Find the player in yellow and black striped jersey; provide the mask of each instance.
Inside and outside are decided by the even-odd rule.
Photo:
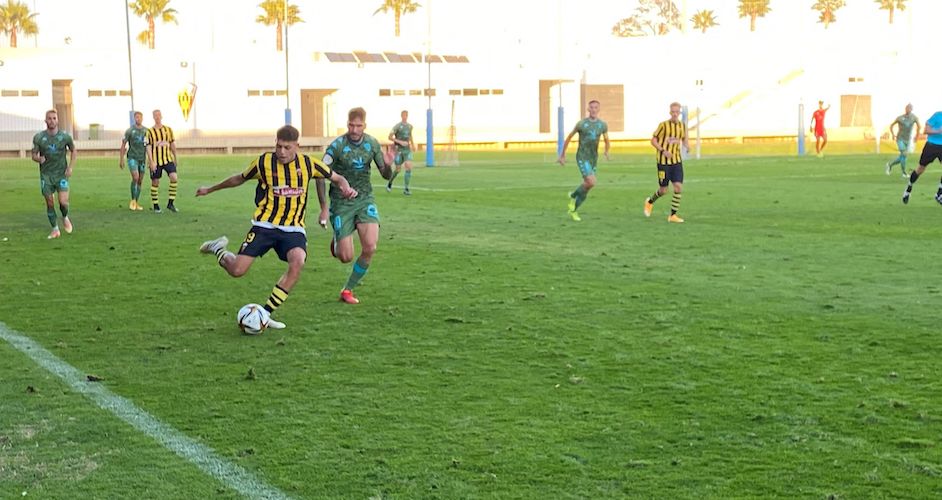
[[[671,204],[671,213],[668,218],[668,222],[681,223],[685,221],[677,215],[682,195],[682,187],[684,174],[683,170],[681,145],[687,151],[689,147],[686,126],[680,119],[681,111],[681,105],[676,102],[670,104],[670,119],[660,123],[654,133],[650,143],[656,150],[658,181],[658,190],[644,201],[644,213],[646,217],[650,216],[653,210],[653,205],[656,200],[665,194],[669,184],[673,184],[673,194]]]
[[[175,203],[178,183],[176,146],[173,132],[171,128],[162,124],[162,114],[160,110],[153,110],[153,117],[155,125],[147,131],[145,144],[148,166],[151,173],[151,197],[154,213],[161,213],[159,202],[159,181],[165,170],[170,181],[168,193],[168,203],[167,208],[172,212],[178,212]]]
[[[344,177],[334,172],[320,161],[298,153],[299,131],[288,124],[278,130],[275,152],[265,153],[254,159],[245,170],[209,187],[199,187],[195,196],[204,196],[221,189],[237,187],[250,180],[257,180],[255,200],[256,206],[252,226],[241,245],[237,256],[227,250],[228,238],[224,236],[202,243],[200,252],[216,254],[218,264],[234,277],[239,277],[247,273],[255,259],[274,249],[279,258],[288,263],[288,269],[272,290],[265,307],[270,314],[283,303],[299,278],[306,260],[306,241],[305,220],[309,189],[313,179],[326,178],[336,185],[344,198],[355,198],[357,193]],[[320,207],[322,226],[326,225],[326,203]],[[272,320],[268,326],[283,329],[283,323]]]

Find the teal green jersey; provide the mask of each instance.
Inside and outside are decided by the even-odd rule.
[[[897,137],[907,142],[909,142],[913,132],[913,126],[918,123],[918,117],[912,113],[907,113],[897,117],[895,121],[898,125]]]
[[[411,142],[413,126],[408,123],[398,122],[392,129],[392,133],[397,140],[404,141],[408,143]],[[411,150],[409,145],[404,146],[400,144],[396,143],[397,151],[402,152]]]
[[[32,151],[40,153],[45,158],[45,162],[40,165],[40,173],[47,175],[63,176],[68,165],[67,152],[73,151],[75,147],[71,136],[63,131],[59,131],[54,135],[49,135],[46,130],[35,134],[33,141],[33,146]]]
[[[579,121],[576,125],[574,129],[579,135],[579,143],[577,153],[577,160],[586,160],[595,163],[598,157],[598,148],[599,142],[603,135],[608,132],[607,123],[599,119],[593,120],[586,118]]]
[[[386,167],[381,146],[377,140],[365,133],[358,143],[351,142],[346,135],[336,138],[327,148],[323,157],[323,162],[335,172],[346,178],[352,188],[356,189],[359,194],[357,198],[372,197],[372,187],[370,179],[371,163],[375,163],[379,167]],[[332,204],[344,201],[338,188],[331,183],[329,192]]]
[[[146,161],[146,152],[145,147],[147,132],[147,128],[142,126],[138,128],[132,126],[125,131],[124,136],[124,140],[128,145],[127,158],[137,160],[141,162]]]

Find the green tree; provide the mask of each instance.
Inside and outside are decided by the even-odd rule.
[[[824,24],[825,29],[828,29],[829,24],[836,21],[835,12],[846,4],[844,0],[817,0],[811,8],[818,11],[820,13],[819,18],[819,22]]]
[[[373,15],[380,13],[387,13],[392,11],[394,15],[395,25],[395,36],[400,37],[400,19],[403,14],[414,13],[421,5],[413,2],[410,0],[384,0],[384,4],[376,10]]]
[[[10,48],[16,48],[18,41],[18,34],[29,35],[35,36],[38,32],[38,26],[35,20],[36,13],[31,13],[26,3],[12,0],[8,0],[6,5],[0,5],[0,33],[10,36]]]
[[[906,0],[875,0],[879,5],[879,9],[884,10],[888,10],[889,14],[889,24],[893,24],[894,18],[894,12],[897,10],[901,11],[905,10],[906,6]]]
[[[771,10],[770,5],[770,0],[739,0],[739,5],[738,9],[740,18],[749,17],[750,19],[750,31],[755,31],[756,19],[759,17],[765,17]]]
[[[283,29],[285,18],[285,12],[284,7],[286,2],[283,0],[265,0],[258,6],[264,10],[264,14],[260,15],[256,18],[256,22],[260,23],[266,26],[276,25],[276,47],[277,51],[283,51]],[[288,5],[287,15],[287,23],[289,27],[299,22],[305,22],[299,16],[300,11],[298,5]]]
[[[691,18],[694,28],[699,29],[705,34],[707,29],[718,25],[716,19],[712,10],[700,10]]]
[[[178,24],[176,10],[168,7],[170,0],[135,0],[130,6],[135,15],[143,18],[147,21],[148,27],[137,36],[137,40],[142,44],[146,44],[150,50],[155,48],[155,20],[159,18],[164,23],[171,23]]]

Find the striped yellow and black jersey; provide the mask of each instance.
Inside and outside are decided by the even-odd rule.
[[[269,152],[261,155],[252,161],[246,170],[241,173],[244,180],[254,179],[258,180],[255,201],[257,207],[253,217],[254,225],[292,232],[304,232],[306,207],[311,179],[328,178],[332,175],[331,169],[318,160],[299,154],[292,163],[285,164],[279,163],[274,153]]]
[[[680,121],[674,122],[670,120],[665,120],[659,124],[653,136],[661,147],[666,152],[656,151],[657,163],[660,165],[674,165],[682,162],[681,153],[681,146],[687,134],[686,127],[684,123]]]
[[[147,129],[146,140],[146,145],[149,149],[157,166],[164,166],[176,162],[170,146],[174,141],[174,134],[170,127],[162,125],[160,128],[151,128]]]

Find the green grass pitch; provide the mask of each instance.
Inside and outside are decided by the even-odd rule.
[[[415,168],[412,197],[385,190],[374,172],[382,226],[378,251],[353,307],[336,301],[351,268],[329,258],[328,237],[310,214],[308,266],[277,317],[289,327],[254,337],[240,335],[234,316],[244,303],[264,301],[285,267],[273,254],[257,261],[247,276],[233,280],[196,249],[202,241],[224,234],[237,243],[249,227],[254,189],[249,185],[196,199],[194,189],[241,170],[248,157],[184,157],[177,214],[127,211],[129,177],[114,158],[79,158],[72,182],[74,233],[50,242],[36,165],[27,160],[0,160],[0,323],[34,340],[120,396],[294,498],[925,498],[942,496],[942,394],[939,332],[942,262],[937,256],[942,209],[933,199],[941,169],[934,164],[916,186],[909,206],[899,202],[906,181],[883,173],[884,158],[865,154],[817,158],[728,156],[687,162],[681,226],[666,223],[670,197],[658,201],[652,218],[642,216],[642,200],[656,188],[651,155],[620,154],[599,166],[599,181],[574,223],[566,216],[566,194],[581,181],[572,156],[565,167],[548,163],[549,153],[461,153],[461,167]],[[0,498],[38,498],[236,498],[236,492],[91,402],[4,341],[0,346]]]

